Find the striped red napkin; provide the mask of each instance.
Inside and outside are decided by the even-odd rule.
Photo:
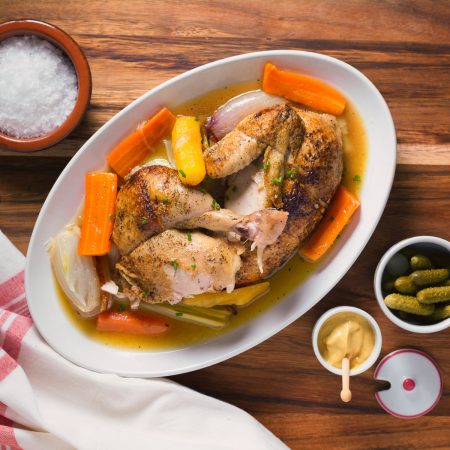
[[[172,449],[219,450],[224,449],[287,449],[285,445],[247,413],[233,406],[195,392],[171,381],[162,379],[134,379],[92,372],[68,362],[48,346],[34,327],[27,307],[24,286],[24,271],[25,259],[0,230],[0,449],[64,450],[69,449]]]

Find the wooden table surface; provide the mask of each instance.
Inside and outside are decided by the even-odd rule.
[[[398,165],[393,189],[385,212],[370,242],[356,263],[335,289],[307,314],[277,335],[252,350],[216,366],[173,378],[178,382],[238,406],[249,412],[292,448],[342,448],[413,449],[450,448],[450,371],[449,332],[421,336],[403,331],[385,318],[375,300],[372,285],[373,274],[378,260],[388,247],[407,236],[427,234],[450,238],[450,148],[449,144],[450,58],[450,3],[443,1],[301,1],[194,1],[189,2],[149,1],[10,1],[0,0],[0,21],[21,18],[34,18],[48,21],[62,28],[76,39],[87,55],[93,75],[93,92],[91,106],[83,123],[70,138],[48,150],[32,154],[21,154],[0,149],[0,227],[22,251],[26,252],[33,225],[46,195],[63,168],[80,147],[101,125],[134,99],[159,83],[198,65],[235,54],[268,49],[296,49],[316,51],[341,59],[353,65],[373,81],[385,98],[393,114],[398,136]],[[323,369],[313,355],[310,336],[313,324],[324,311],[335,305],[354,304],[374,315],[383,332],[382,356],[398,348],[411,347],[425,350],[437,360],[445,376],[444,394],[436,408],[425,417],[413,420],[396,419],[384,412],[374,399],[373,369],[351,380],[354,400],[348,405],[339,401],[340,380]]]

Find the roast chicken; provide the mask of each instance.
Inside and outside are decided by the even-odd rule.
[[[269,208],[254,212],[246,217],[221,208],[215,200],[206,191],[184,185],[180,180],[175,170],[165,166],[149,166],[142,168],[130,177],[119,192],[116,205],[116,215],[113,231],[113,239],[121,255],[127,255],[139,245],[154,235],[173,228],[182,229],[193,229],[202,228],[217,232],[234,233],[246,239],[250,239],[258,245],[267,245],[273,243],[283,230],[288,216],[287,212]]]
[[[224,178],[228,187],[224,208],[219,208],[217,203],[206,191],[184,185],[175,170],[161,166],[142,167],[123,184],[117,199],[113,240],[122,256],[117,267],[124,290],[130,298],[152,302],[178,302],[182,298],[205,292],[213,292],[253,283],[269,276],[289,259],[321,219],[342,179],[343,169],[343,153],[341,132],[334,117],[300,109],[286,104],[280,104],[247,117],[217,143],[203,150],[207,173],[212,178]]]

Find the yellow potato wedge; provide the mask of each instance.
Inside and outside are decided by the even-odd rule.
[[[192,298],[183,299],[183,303],[188,305],[208,308],[220,305],[231,305],[242,306],[246,305],[258,297],[269,291],[270,287],[269,281],[256,284],[239,288],[228,294],[226,291],[213,293],[206,293],[197,295]]]
[[[174,158],[179,174],[180,180],[185,184],[194,186],[199,184],[205,178],[206,172],[202,151],[202,140],[200,128],[200,123],[197,118],[189,116],[177,116],[175,124],[172,130],[172,143]]]

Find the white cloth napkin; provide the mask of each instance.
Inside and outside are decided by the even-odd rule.
[[[287,449],[285,445],[247,413],[233,406],[198,393],[168,380],[160,379],[135,379],[95,373],[79,367],[67,361],[49,347],[34,327],[27,308],[23,282],[25,258],[0,231],[0,449],[64,450],[69,448],[84,449],[155,449],[159,450],[172,449],[218,450],[223,449]]]

